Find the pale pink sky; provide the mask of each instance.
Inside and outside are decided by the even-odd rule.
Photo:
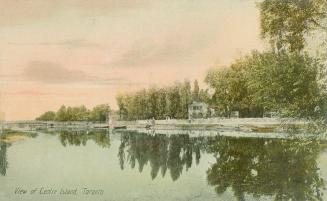
[[[236,58],[254,49],[262,49],[263,45],[259,37],[259,16],[254,0],[203,0],[199,1],[185,0],[138,0],[92,0],[0,0],[0,108],[6,115],[6,120],[12,120],[33,119],[41,113],[48,110],[56,110],[63,104],[73,106],[84,104],[89,107],[108,102],[112,108],[117,108],[115,101],[115,96],[117,92],[135,90],[153,85],[169,85],[175,81],[192,80],[197,79],[202,82],[208,69],[214,66],[228,65]]]

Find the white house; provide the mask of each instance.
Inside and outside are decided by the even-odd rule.
[[[196,102],[194,101],[193,103],[189,105],[188,110],[188,115],[189,119],[196,118],[204,118],[208,116],[208,105],[206,103],[202,102]]]

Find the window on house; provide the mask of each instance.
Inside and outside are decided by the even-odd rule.
[[[193,110],[200,110],[201,108],[201,106],[193,106]]]

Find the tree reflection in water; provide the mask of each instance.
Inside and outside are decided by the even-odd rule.
[[[186,172],[192,165],[194,159],[197,165],[198,164],[201,156],[201,151],[204,151],[206,147],[208,138],[202,137],[194,138],[190,138],[189,135],[173,135],[169,137],[162,135],[151,135],[132,133],[123,133],[121,136],[121,143],[118,155],[121,169],[124,169],[126,161],[130,164],[131,168],[135,167],[137,162],[139,171],[142,172],[145,165],[149,164],[151,168],[151,175],[152,179],[155,179],[160,171],[163,178],[166,174],[168,169],[173,182],[178,179],[182,173],[185,166]]]
[[[152,179],[156,178],[160,171],[163,178],[168,170],[173,181],[177,180],[181,175],[184,169],[188,170],[194,163],[198,164],[202,153],[212,154],[215,158],[216,162],[210,166],[207,172],[207,180],[209,185],[214,186],[217,194],[223,194],[228,188],[233,191],[237,200],[245,200],[247,194],[258,198],[264,196],[269,196],[276,200],[292,200],[296,201],[315,200],[322,200],[322,193],[325,183],[320,176],[318,172],[317,158],[321,150],[320,141],[302,140],[264,139],[246,138],[216,137],[201,137],[191,138],[187,135],[173,135],[169,137],[162,135],[152,135],[132,133],[123,133],[121,136],[121,142],[118,154],[121,169],[125,168],[127,162],[134,169],[136,165],[141,173],[145,165],[150,165]]]
[[[214,187],[218,194],[224,193],[227,189],[232,190],[237,200],[245,200],[247,196],[259,197],[268,196],[278,201],[285,200],[303,201],[310,200],[322,200],[322,192],[325,186],[325,182],[320,176],[317,161],[318,156],[323,148],[320,141],[310,140],[296,140],[274,139],[235,138],[218,136],[214,137],[197,137],[193,138],[188,135],[153,135],[141,134],[130,132],[120,134],[121,138],[118,154],[121,169],[128,165],[132,168],[137,167],[141,173],[145,166],[149,165],[151,172],[151,178],[154,179],[160,174],[164,177],[168,173],[173,181],[179,179],[182,173],[200,162],[201,155],[206,154],[212,155],[216,160],[214,164],[211,164],[207,171],[207,180],[209,185]],[[64,131],[60,131],[58,136],[63,146],[85,146],[89,140],[94,141],[98,145],[102,147],[110,147],[110,138],[105,130],[94,130],[88,132]],[[8,168],[7,149],[10,145],[4,142],[0,142],[0,175],[5,176]]]
[[[92,131],[60,131],[58,136],[62,145],[66,147],[68,145],[73,145],[78,146],[82,145],[85,146],[89,140],[93,140],[95,143],[101,147],[108,148],[110,147],[110,137],[107,133],[106,130],[94,130]]]
[[[5,176],[7,172],[8,165],[7,156],[7,147],[10,145],[4,142],[0,142],[0,175]]]
[[[222,138],[211,146],[209,151],[215,155],[216,161],[207,171],[207,178],[209,185],[215,186],[215,189],[218,194],[225,192],[227,188],[231,188],[238,200],[245,200],[245,194],[251,194],[255,197],[266,196],[272,196],[277,200],[292,200],[296,201],[317,200],[322,200],[322,193],[321,191],[324,187],[324,182],[320,177],[318,173],[317,160],[320,150],[319,142],[315,141],[283,140]]]

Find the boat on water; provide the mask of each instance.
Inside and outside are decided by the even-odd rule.
[[[116,126],[113,128],[117,130],[118,129],[127,129],[127,126]]]
[[[97,126],[95,126],[93,127],[98,129],[99,128],[110,128],[110,126],[109,125],[105,125],[99,126],[101,125]]]

